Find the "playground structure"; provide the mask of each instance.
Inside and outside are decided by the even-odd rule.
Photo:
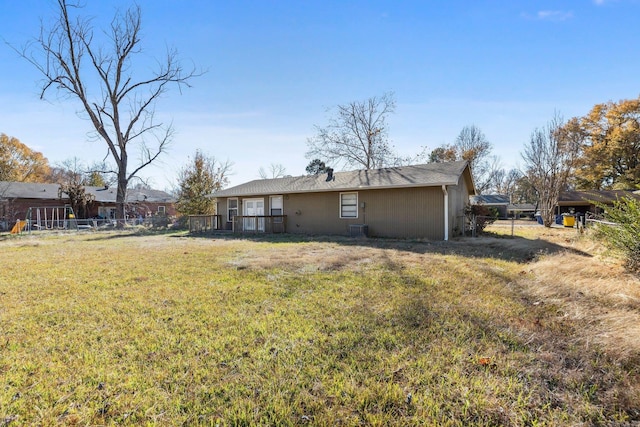
[[[64,206],[44,207],[30,207],[27,212],[25,220],[18,220],[10,232],[13,234],[17,234],[23,231],[31,232],[33,230],[67,230],[71,229],[78,230],[78,224],[73,209],[69,204]]]
[[[22,232],[22,231],[25,227],[27,223],[27,221],[23,220],[17,220],[16,223],[11,230],[11,234],[18,234]]]

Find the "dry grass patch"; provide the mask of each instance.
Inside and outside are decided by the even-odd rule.
[[[605,257],[589,257],[568,234],[512,239],[499,236],[441,243],[382,240],[259,238],[251,240],[191,238],[181,234],[139,236],[101,233],[17,238],[0,241],[4,256],[14,261],[5,266],[0,281],[2,336],[0,340],[0,371],[5,382],[0,391],[0,423],[48,425],[418,425],[625,425],[640,421],[637,351],[615,352],[612,340],[588,338],[583,317],[572,315],[574,308],[593,306],[604,311],[622,301],[594,288],[581,297],[552,287],[543,263],[575,256],[615,268]],[[589,330],[609,327],[602,316],[588,325]],[[631,282],[615,292],[630,294]],[[637,315],[637,307],[627,302],[625,309]]]

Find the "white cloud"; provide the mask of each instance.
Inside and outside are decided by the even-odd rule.
[[[543,11],[538,11],[536,15],[537,19],[557,22],[561,21],[565,21],[573,18],[573,12],[571,11],[546,10],[541,10]],[[598,1],[604,1],[602,0],[595,0]]]

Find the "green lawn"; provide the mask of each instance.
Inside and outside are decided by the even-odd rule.
[[[612,356],[604,347],[573,338],[584,325],[564,317],[562,305],[552,302],[540,303],[528,290],[535,276],[524,267],[532,260],[526,244],[509,249],[510,239],[492,239],[489,246],[472,242],[430,243],[377,240],[266,238],[247,240],[235,238],[193,238],[181,233],[152,235],[82,233],[53,235],[1,236],[2,272],[0,280],[0,425],[319,425],[323,426],[396,425],[622,425],[640,422],[638,355],[623,359]]]

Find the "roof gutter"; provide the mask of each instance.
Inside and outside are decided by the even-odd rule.
[[[208,196],[214,198],[243,197],[264,196],[278,194],[299,194],[316,193],[337,192],[354,191],[377,190],[389,189],[410,188],[433,187],[448,185],[457,185],[457,181],[453,181],[444,183],[442,181],[437,183],[419,184],[390,185],[376,186],[338,187],[332,187],[312,189],[292,190],[285,188],[277,188],[269,189],[269,191],[247,192],[234,192],[226,193],[227,190],[221,190],[220,192],[212,193]]]
[[[449,201],[448,192],[445,184],[442,185],[442,189],[444,196],[444,241],[448,241],[449,235],[448,236],[449,226],[449,214],[448,210],[449,206]]]

